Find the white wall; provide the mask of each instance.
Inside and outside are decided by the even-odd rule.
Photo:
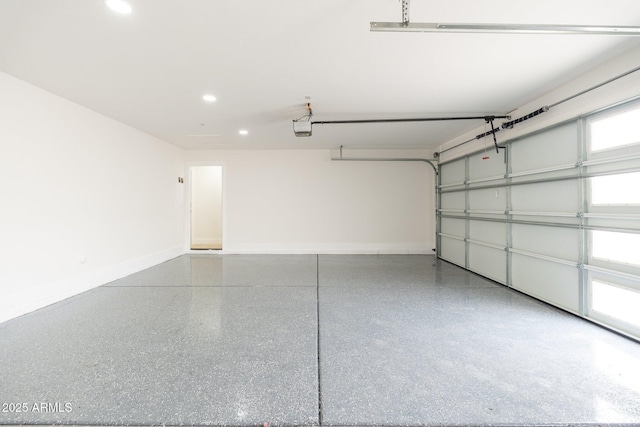
[[[502,130],[496,134],[499,143],[549,126],[553,124],[562,122],[629,99],[640,95],[640,70],[602,87],[552,108],[536,117],[516,125],[510,130]],[[590,70],[578,77],[552,91],[537,98],[511,112],[512,119],[517,119],[539,109],[544,106],[550,105],[638,67],[638,59],[640,55],[640,43],[624,51],[613,59]],[[445,153],[441,157],[441,161],[446,161],[483,148],[487,143],[490,150],[493,140],[483,140],[473,141]],[[485,132],[484,125],[442,144],[437,152],[473,138],[477,135]],[[497,125],[503,122],[497,121]]]
[[[208,151],[185,151],[188,166],[210,162],[224,165],[223,190],[223,247],[225,253],[430,253],[434,245],[434,172],[426,163],[386,162],[332,162],[330,150],[214,150]],[[413,157],[431,158],[431,152],[419,151],[394,151],[364,152],[344,150],[344,156]]]
[[[192,168],[190,177],[191,181],[191,244],[202,245],[222,245],[222,166],[198,166]]]
[[[183,187],[177,179],[184,171],[182,151],[174,146],[7,75],[0,72],[0,252],[0,322],[181,254],[184,248]]]

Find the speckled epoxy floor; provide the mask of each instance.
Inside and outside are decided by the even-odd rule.
[[[350,255],[186,255],[0,325],[0,424],[259,425],[466,425],[580,425],[617,424],[640,425],[640,345],[435,258],[417,255],[362,256]]]

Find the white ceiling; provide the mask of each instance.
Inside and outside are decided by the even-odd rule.
[[[0,70],[179,146],[189,148],[334,148],[340,145],[353,148],[431,148],[483,122],[334,125],[315,125],[311,138],[295,138],[291,120],[304,114],[304,96],[311,96],[315,120],[331,120],[506,113],[635,43],[631,37],[599,36],[394,33],[373,33],[368,30],[370,21],[401,21],[400,0],[226,0],[129,0],[134,10],[131,15],[119,15],[107,9],[102,0],[0,0]],[[539,0],[530,2],[507,0],[412,0],[411,22],[453,22],[567,24],[640,25],[640,4],[639,0]],[[204,93],[214,93],[218,101],[208,105],[201,98]],[[238,129],[249,129],[248,136],[238,135]],[[212,137],[194,137],[188,135],[217,135]]]

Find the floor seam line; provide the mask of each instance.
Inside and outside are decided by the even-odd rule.
[[[318,370],[317,374],[318,378],[318,421],[319,425],[323,425],[322,400],[321,376],[320,343],[320,310],[319,293],[320,289],[319,282],[319,254],[316,254],[316,282],[317,324],[317,366]]]
[[[313,288],[318,286],[310,286],[306,285],[302,286],[297,286],[293,285],[289,286],[276,286],[244,285],[225,285],[221,286],[217,285],[213,286],[203,285],[194,286],[190,285],[102,285],[97,288],[302,288]]]

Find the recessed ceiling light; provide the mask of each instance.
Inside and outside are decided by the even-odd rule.
[[[105,4],[111,9],[116,12],[123,14],[130,14],[132,11],[132,7],[126,2],[122,0],[105,0]]]
[[[241,135],[248,135],[249,131],[248,133],[248,130],[242,129],[241,131],[240,129],[238,133]]]
[[[214,102],[216,101],[216,97],[213,95],[209,94],[205,94],[204,96],[203,94],[203,100],[207,101],[208,102]]]

